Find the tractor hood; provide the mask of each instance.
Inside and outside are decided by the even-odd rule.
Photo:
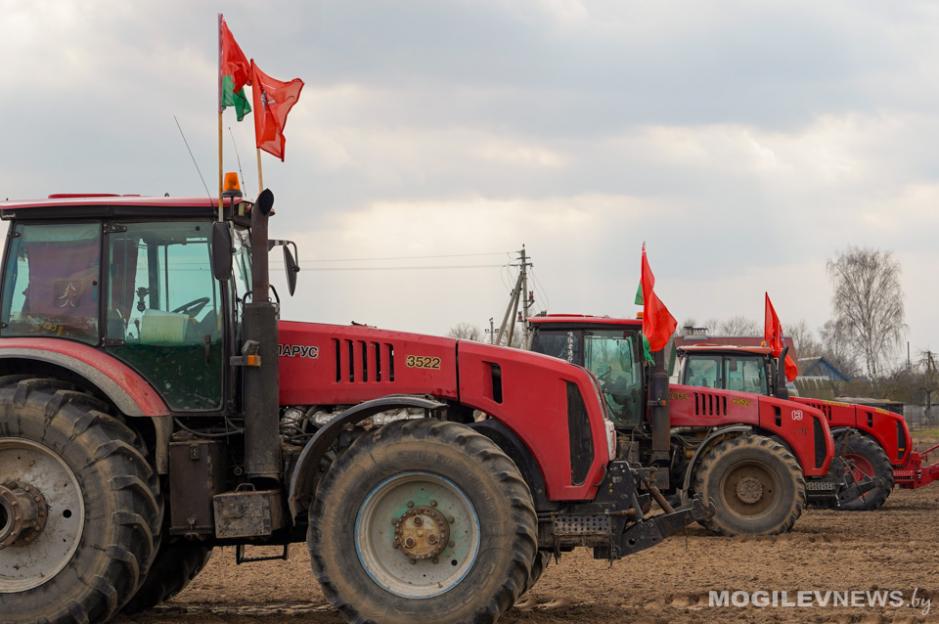
[[[614,454],[616,440],[606,419],[596,382],[586,370],[555,358],[513,348],[498,347],[477,342],[379,329],[360,325],[337,325],[283,321],[279,322],[280,405],[349,405],[394,394],[429,395],[465,408],[483,411],[509,427],[539,457],[558,457],[558,461],[542,467],[548,482],[569,482],[569,490],[552,493],[559,498],[582,497],[603,478],[603,467]],[[570,454],[555,452],[560,448],[570,448]]]
[[[669,389],[670,419],[673,427],[715,427],[738,424],[748,425],[766,435],[775,436],[782,440],[795,455],[807,476],[822,476],[826,474],[834,454],[834,445],[828,423],[822,411],[810,405],[763,395],[727,390],[675,384],[671,384]]]
[[[825,416],[832,428],[841,427],[848,427],[857,429],[876,440],[885,450],[891,463],[897,466],[905,465],[911,457],[912,439],[908,424],[902,416],[896,413],[872,406],[806,397],[792,397],[791,400],[820,410]]]

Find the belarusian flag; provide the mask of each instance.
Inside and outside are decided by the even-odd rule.
[[[252,92],[255,108],[254,114],[256,141],[256,147],[284,160],[285,142],[284,130],[288,114],[299,98],[304,84],[301,79],[296,78],[288,82],[283,82],[265,74],[252,60],[250,64]]]
[[[643,303],[643,315],[642,324],[643,334],[647,338],[650,351],[654,352],[663,350],[674,333],[677,326],[677,321],[670,313],[664,304],[654,292],[655,279],[647,258],[645,243],[642,248],[641,277],[640,287]]]
[[[220,21],[220,49],[219,68],[221,84],[220,103],[220,110],[233,105],[239,122],[252,110],[244,91],[244,85],[251,84],[250,75],[250,64],[232,34],[223,17]]]
[[[765,293],[765,299],[764,340],[770,348],[773,357],[778,358],[783,350],[783,329],[774,307],[767,293]],[[798,367],[791,355],[787,353],[784,364],[786,377],[788,381],[792,382],[798,377]]]

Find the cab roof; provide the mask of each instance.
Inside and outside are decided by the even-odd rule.
[[[80,217],[139,216],[212,216],[217,212],[218,198],[202,197],[146,197],[138,195],[124,195],[101,193],[62,193],[50,195],[47,199],[6,201],[0,203],[0,218],[7,220],[15,218],[24,219],[59,219]],[[232,200],[226,200],[226,207],[230,206]],[[237,198],[233,201],[237,205],[241,200]]]
[[[622,327],[624,326],[633,327],[641,327],[642,323],[641,319],[629,318],[617,318],[606,316],[602,316],[582,314],[561,313],[563,314],[548,314],[529,317],[529,322],[534,325],[606,325]]]
[[[694,352],[699,353],[704,352],[743,353],[767,356],[772,354],[772,348],[761,346],[749,346],[733,345],[715,344],[697,343],[699,344],[678,346],[678,350],[684,352]]]

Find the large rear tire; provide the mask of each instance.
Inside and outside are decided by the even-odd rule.
[[[146,578],[141,585],[137,592],[121,611],[126,614],[136,614],[150,609],[178,595],[202,570],[212,556],[212,547],[182,538],[174,538],[163,543]]]
[[[516,466],[491,440],[463,425],[441,421],[414,420],[394,422],[363,436],[337,458],[320,484],[309,514],[308,542],[313,570],[328,599],[348,621],[356,623],[409,624],[416,622],[446,622],[456,624],[481,624],[493,622],[516,601],[527,585],[536,551],[537,519],[529,489]]]
[[[781,444],[765,436],[749,434],[732,438],[719,443],[707,452],[695,472],[695,491],[714,504],[716,514],[702,523],[706,528],[720,535],[770,535],[789,531],[804,509],[806,503],[805,482],[800,466],[794,456]]]
[[[851,431],[844,442],[842,447],[842,454],[853,474],[855,481],[871,478],[877,478],[881,479],[881,485],[862,494],[854,500],[842,503],[839,509],[850,511],[865,511],[878,509],[883,506],[892,491],[894,484],[893,468],[883,448],[874,440],[862,434]]]
[[[0,378],[0,505],[3,509],[0,530],[0,612],[3,622],[52,624],[106,622],[131,598],[151,565],[162,522],[162,504],[157,481],[138,435],[108,412],[105,404],[54,379],[36,379],[20,375]]]

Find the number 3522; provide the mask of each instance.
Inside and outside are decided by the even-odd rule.
[[[406,356],[406,366],[410,368],[435,369],[440,369],[441,365],[441,358],[437,357],[411,355]]]

